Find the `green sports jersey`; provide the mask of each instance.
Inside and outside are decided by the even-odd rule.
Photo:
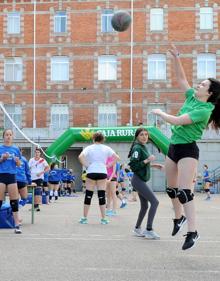
[[[186,99],[183,105],[177,115],[178,116],[185,114],[188,114],[193,123],[186,125],[175,125],[171,127],[172,132],[171,141],[172,144],[178,144],[191,143],[201,138],[204,130],[207,126],[210,116],[214,108],[214,106],[212,103],[199,101],[195,96],[195,90],[191,88],[185,92]]]
[[[150,163],[145,164],[143,161],[143,160],[147,159],[150,155],[146,146],[146,145],[141,144],[138,142],[136,142],[133,147],[131,152],[131,156],[130,160],[129,165],[134,174],[138,175],[140,178],[141,179],[146,182],[147,181],[150,179]]]

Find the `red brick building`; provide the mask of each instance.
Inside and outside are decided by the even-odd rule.
[[[47,146],[68,127],[90,126],[117,126],[131,124],[135,125],[141,122],[145,124],[154,124],[160,121],[148,114],[152,108],[159,107],[171,113],[176,113],[184,98],[178,88],[173,71],[171,58],[168,51],[170,41],[174,42],[178,49],[190,83],[194,86],[200,81],[210,76],[220,78],[220,3],[216,0],[128,0],[124,1],[107,0],[0,0],[0,99],[7,111],[24,133],[36,141],[42,143]],[[133,15],[133,33],[132,26],[126,31],[121,33],[113,31],[111,24],[111,17],[116,10],[125,10]],[[11,127],[11,123],[1,109],[0,114],[0,128]],[[20,133],[16,132],[17,143],[30,148],[30,144],[20,137]]]
[[[207,75],[213,75],[219,78],[220,58],[220,3],[215,0],[157,1],[133,0],[133,51],[131,56],[131,29],[121,33],[113,31],[110,24],[112,13],[116,10],[122,9],[131,12],[132,1],[120,1],[64,0],[60,1],[50,0],[37,0],[34,8],[34,1],[18,0],[9,0],[0,2],[0,92],[1,100],[6,106],[21,128],[31,128],[35,125],[32,118],[36,117],[36,128],[48,128],[62,130],[69,126],[125,125],[131,122],[135,125],[139,122],[147,123],[147,113],[153,106],[165,108],[169,112],[176,112],[182,101],[183,97],[179,91],[172,70],[172,62],[168,53],[169,41],[175,42],[180,52],[182,60],[191,84],[195,85]],[[36,83],[34,91],[34,48],[35,46],[36,78]],[[0,126],[5,127],[7,121],[1,112]],[[131,59],[133,60],[132,79],[131,83]],[[34,31],[36,36],[34,45]],[[36,21],[34,25],[34,13]]]

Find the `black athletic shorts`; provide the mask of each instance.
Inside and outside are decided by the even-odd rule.
[[[49,181],[50,184],[57,185],[59,184],[59,181]]]
[[[17,183],[16,179],[16,175],[14,174],[4,173],[0,173],[0,183],[2,183],[6,185]]]
[[[114,177],[110,180],[113,182],[117,181],[117,179],[118,178]]]
[[[21,189],[27,186],[27,183],[18,181],[17,182],[18,189]]]
[[[87,176],[87,178],[94,180],[102,180],[107,178],[107,174],[103,173],[88,173]]]
[[[184,158],[193,158],[198,160],[199,158],[199,149],[195,141],[191,143],[183,144],[170,144],[167,156],[176,163],[178,163],[178,161]]]
[[[43,187],[48,187],[48,182],[43,181]]]
[[[37,180],[32,180],[32,183],[35,183],[37,187],[42,187],[43,185],[43,179],[35,179]]]

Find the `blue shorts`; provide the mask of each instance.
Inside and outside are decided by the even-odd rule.
[[[6,185],[17,183],[16,179],[16,175],[14,174],[4,173],[0,173],[0,183],[2,183]]]

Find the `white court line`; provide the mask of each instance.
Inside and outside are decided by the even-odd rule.
[[[140,269],[122,268],[118,267],[112,268],[94,267],[88,268],[84,267],[83,270],[90,271],[111,271],[112,273],[115,272],[128,272],[132,273],[135,272],[145,272],[149,273],[150,272],[158,272],[165,273],[163,272],[171,273],[170,267],[169,269]],[[179,273],[200,273],[205,274],[216,273],[220,273],[220,271],[216,270],[180,270],[176,270],[172,269],[172,274]]]
[[[171,242],[169,243],[177,242],[178,244],[182,240],[172,239],[150,240],[144,238],[138,237],[127,236],[115,237],[100,237],[97,235],[90,235],[87,237],[72,236],[66,237],[67,236],[55,237],[47,237],[40,234],[39,237],[35,236],[32,235],[32,237],[23,234],[15,237],[15,235],[13,234],[7,234],[7,236],[1,235],[0,236],[1,239],[10,239],[15,238],[13,239],[28,240],[61,240],[86,241],[122,241],[127,243],[127,241],[137,241],[141,242],[145,241],[149,243],[164,243]],[[200,240],[199,244],[200,243],[207,244],[220,244],[220,240]]]
[[[212,207],[210,208],[220,210],[220,207]]]

